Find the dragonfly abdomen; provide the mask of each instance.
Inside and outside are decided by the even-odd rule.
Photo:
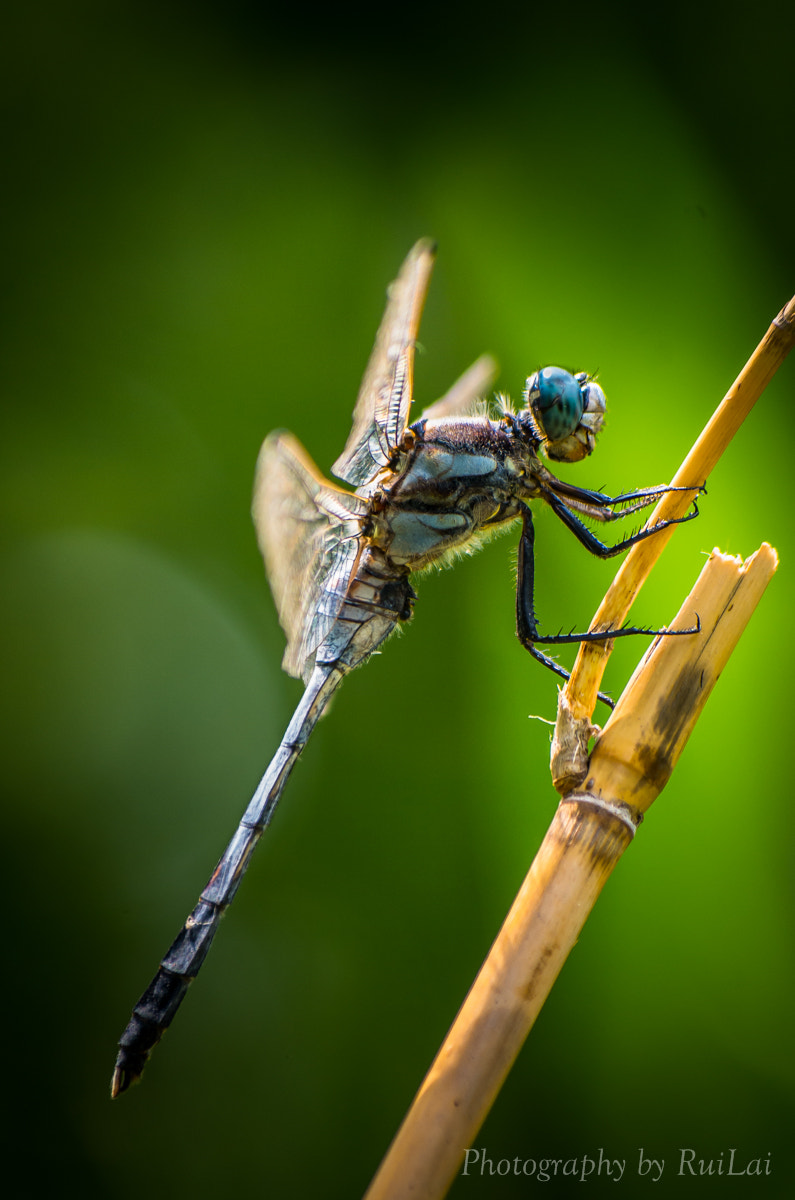
[[[234,897],[264,829],[269,824],[290,774],[318,719],[344,674],[344,669],[332,664],[315,668],[286,732],[270,764],[197,904],[164,957],[155,976],[135,1006],[130,1021],[121,1037],[111,1088],[114,1098],[139,1078],[152,1051],[173,1019],[193,979],[201,968],[224,913]]]
[[[405,568],[392,565],[377,548],[367,547],[361,555],[358,568],[332,626],[310,659],[305,690],[278,748],[225,851],[195,907],[160,964],[157,973],[135,1007],[120,1042],[111,1088],[112,1097],[120,1094],[140,1077],[151,1053],[170,1024],[208,952],[224,912],[234,898],[262,833],[271,820],[291,771],[328,702],[345,675],[369,656],[396,627],[397,621],[409,618],[414,597]]]

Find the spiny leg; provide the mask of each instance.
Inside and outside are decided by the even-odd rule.
[[[620,519],[645,508],[668,493],[683,492],[706,493],[706,486],[700,485],[687,487],[683,486],[661,485],[629,491],[613,496],[601,492],[583,488],[555,478],[550,487],[560,496],[572,502],[574,507],[593,515],[590,511],[594,508],[610,510],[617,505],[630,505],[618,512],[603,511],[601,516],[597,515],[597,519],[609,521]]]
[[[627,626],[617,629],[550,635],[543,635],[539,632],[534,607],[534,527],[529,506],[522,504],[522,530],[518,552],[518,571],[516,601],[517,635],[522,644],[535,659],[567,681],[571,673],[537,648],[539,644],[551,645],[600,642],[619,637],[641,634],[649,636],[689,634],[700,632],[700,620],[695,628],[675,631],[650,629]],[[559,500],[558,503],[579,529],[566,522],[588,549],[602,557],[609,557],[619,549],[626,547],[623,542],[617,549],[603,546]],[[626,540],[630,545],[665,525],[691,519],[687,517],[671,522],[661,523]],[[599,692],[597,697],[613,709],[614,703],[607,694]],[[593,548],[586,538],[590,540],[605,553]]]
[[[660,490],[649,492],[647,499],[620,512],[613,512],[610,506],[643,496],[642,492],[629,493],[613,498],[575,488],[570,485],[558,488],[557,483],[555,491],[545,486],[542,490],[542,497],[587,550],[595,556],[604,559],[612,557],[670,526],[689,522],[699,515],[696,499],[692,500],[692,510],[683,516],[664,520],[635,532],[612,546],[605,545],[587,528],[572,509],[576,508],[591,518],[604,522],[621,519],[649,505],[661,494]],[[573,507],[568,506],[557,493],[558,489],[566,495]],[[671,490],[698,490],[694,489],[666,489]]]
[[[522,505],[522,532],[518,549],[516,607],[516,626],[517,636],[522,644],[533,657],[553,672],[565,680],[570,679],[570,672],[553,659],[538,649],[536,643],[544,640],[539,633],[534,608],[534,527],[530,510],[526,505]],[[612,709],[615,703],[607,694],[599,692],[597,697]]]

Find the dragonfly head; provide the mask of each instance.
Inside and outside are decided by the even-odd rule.
[[[606,407],[606,399],[601,387],[584,373],[572,374],[558,367],[546,367],[528,378],[524,393],[523,421],[541,444],[547,457],[555,461],[577,462],[591,454],[595,446],[595,440],[603,424]]]

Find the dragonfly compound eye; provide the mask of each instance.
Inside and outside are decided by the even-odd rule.
[[[526,407],[530,410],[531,423],[540,438],[547,456],[554,461],[577,461],[589,455],[594,449],[596,435],[603,424],[606,402],[603,390],[583,373],[574,375],[558,367],[547,367],[528,379],[524,396]]]

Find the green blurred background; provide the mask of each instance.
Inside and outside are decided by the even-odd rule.
[[[107,1095],[116,1042],[132,1006],[203,885],[287,722],[300,687],[280,673],[282,642],[248,516],[259,442],[272,427],[291,427],[325,471],[341,449],[390,278],[417,236],[435,235],[441,247],[422,330],[417,399],[430,402],[484,349],[501,361],[500,386],[518,398],[526,373],[550,361],[601,372],[611,422],[593,459],[562,474],[583,485],[616,491],[666,480],[793,288],[792,7],[780,2],[751,17],[748,5],[591,6],[282,10],[249,4],[76,3],[31,5],[6,18],[4,45],[2,576],[5,891],[4,1080],[12,1147],[3,1172],[12,1196],[355,1196],[362,1194],[509,906],[554,810],[546,727],[527,714],[555,715],[555,681],[522,653],[513,634],[514,535],[445,573],[421,579],[414,625],[347,683],[306,754],[211,957],[141,1086],[113,1105]],[[713,546],[747,557],[765,539],[778,547],[782,567],[723,677],[670,784],[602,897],[477,1142],[495,1159],[605,1154],[629,1159],[623,1193],[793,1195],[793,832],[790,740],[794,361],[787,362],[713,475],[700,520],[676,536],[632,615],[642,623],[669,621]],[[546,629],[584,625],[613,575],[545,512],[538,517],[538,612]],[[771,1158],[772,1174],[758,1181],[676,1177],[679,1149]],[[532,1181],[459,1177],[453,1196],[524,1196]],[[617,696],[643,648],[618,645],[605,684]],[[660,1184],[634,1178],[639,1148],[667,1164]],[[580,1184],[555,1181],[548,1195],[580,1194]]]

